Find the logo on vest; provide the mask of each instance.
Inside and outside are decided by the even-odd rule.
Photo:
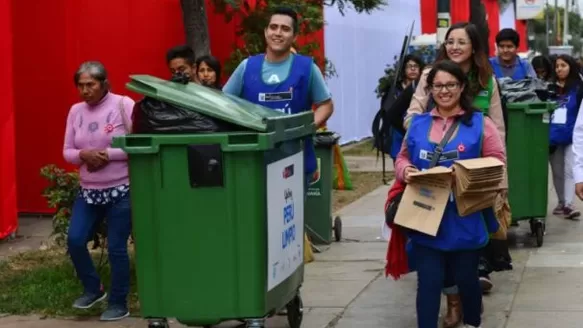
[[[281,82],[278,76],[279,75],[273,74],[267,79],[267,83],[270,84],[280,83]]]
[[[465,147],[464,145],[460,143],[457,148],[458,152],[463,152],[465,151]]]
[[[460,150],[458,145],[458,149],[445,152],[442,152],[442,153],[438,161],[438,162],[442,162],[446,161],[459,159],[459,154]],[[419,159],[428,161],[432,161],[434,154],[434,152],[425,150],[422,149],[419,153]],[[465,146],[463,149],[465,150]]]

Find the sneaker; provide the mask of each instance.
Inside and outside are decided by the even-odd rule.
[[[553,215],[563,215],[564,213],[564,208],[565,208],[564,204],[560,203],[553,209]]]
[[[493,289],[494,285],[488,276],[482,276],[484,277],[479,277],[480,285],[483,293],[488,293]]]
[[[109,305],[105,312],[101,315],[100,320],[101,321],[117,321],[125,318],[129,316],[130,314],[126,306],[118,305]]]
[[[563,213],[562,213],[565,218],[572,219],[577,218],[581,216],[581,212],[573,207],[572,205],[565,205],[563,209]]]
[[[106,299],[108,293],[104,292],[99,293],[101,294],[85,293],[80,297],[76,300],[75,300],[73,304],[73,308],[80,309],[88,309],[92,307],[96,304]]]

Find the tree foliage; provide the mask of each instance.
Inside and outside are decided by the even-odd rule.
[[[266,47],[264,35],[264,30],[268,22],[270,14],[275,7],[284,6],[294,9],[299,15],[299,36],[308,36],[322,29],[325,24],[322,9],[324,5],[336,6],[343,15],[348,8],[352,8],[358,13],[369,13],[385,4],[384,0],[306,0],[302,1],[294,0],[269,0],[259,1],[255,8],[250,7],[247,1],[233,0],[211,0],[216,11],[224,15],[226,22],[230,22],[234,20],[238,23],[236,27],[236,34],[243,42],[239,45],[235,45],[232,53],[224,68],[226,75],[231,74],[240,62],[249,56],[264,52]],[[308,40],[301,44],[293,45],[299,53],[314,56],[317,64],[324,69],[324,75],[328,77],[335,75],[334,67],[325,57],[315,56],[320,47],[316,40]]]
[[[545,19],[531,20],[529,24],[530,33],[534,35],[534,40],[530,46],[535,51],[546,52],[546,36],[549,32],[550,45],[556,45],[557,35],[557,29],[553,25],[555,13],[555,7],[550,7],[545,10],[545,15],[548,15],[550,24],[548,32],[547,28]],[[568,13],[569,17],[569,33],[572,37],[568,43],[574,47],[574,53],[578,53],[581,49],[582,45],[581,40],[581,36],[583,36],[583,22],[579,13],[573,12],[572,11]],[[564,8],[559,6],[558,11],[561,18],[561,22],[563,22],[564,12]],[[559,39],[563,38],[561,33]],[[563,27],[561,23],[561,32]]]

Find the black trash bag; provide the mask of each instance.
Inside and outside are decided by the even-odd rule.
[[[239,131],[243,130],[243,128],[233,124],[213,118],[207,116],[194,111],[185,109],[179,106],[148,97],[146,97],[137,103],[134,109],[133,122],[133,133],[197,133],[216,132]]]
[[[514,103],[521,102],[525,103],[544,102],[552,98],[555,93],[555,91],[552,85],[544,81],[537,78],[530,78],[518,80],[514,80],[505,77],[498,80],[499,86],[504,102],[509,103]]]
[[[314,146],[317,147],[328,147],[330,148],[336,144],[340,138],[340,137],[341,136],[334,132],[328,131],[324,132],[320,132],[316,134],[313,138]]]

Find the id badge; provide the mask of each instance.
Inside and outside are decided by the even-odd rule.
[[[567,122],[567,109],[565,106],[561,106],[554,111],[552,115],[551,122],[555,124],[566,124]]]

